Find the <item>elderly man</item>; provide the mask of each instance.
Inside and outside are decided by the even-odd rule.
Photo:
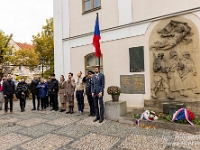
[[[5,100],[5,105],[4,110],[5,108],[5,113],[7,113],[8,109],[8,102],[10,99],[10,111],[12,114],[13,110],[13,97],[15,93],[15,85],[13,81],[11,79],[11,75],[9,74],[8,73],[7,80],[3,82],[3,93]]]

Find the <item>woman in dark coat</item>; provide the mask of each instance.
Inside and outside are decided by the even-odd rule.
[[[16,91],[16,95],[17,97],[20,101],[21,112],[25,111],[26,99],[28,96],[28,84],[26,83],[24,78],[21,78],[21,82],[18,83]]]
[[[38,96],[41,100],[41,106],[42,110],[46,110],[47,105],[46,101],[47,103],[48,89],[48,84],[44,82],[44,78],[42,78],[41,77],[40,82],[37,86],[38,92]]]

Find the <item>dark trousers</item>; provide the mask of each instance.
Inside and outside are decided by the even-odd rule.
[[[99,98],[98,95],[95,95],[94,100],[95,114],[97,118],[105,119],[104,118],[104,107],[103,100],[103,96]],[[99,112],[99,106],[97,105],[100,105],[100,115]]]
[[[5,100],[5,109],[4,107],[5,111],[6,113],[8,110],[8,100],[10,100],[10,112],[13,111],[13,95],[6,95]]]
[[[35,98],[37,98],[37,109],[39,109],[40,105],[40,100],[38,96],[36,95],[38,94],[32,94],[33,108],[34,109],[36,109]]]
[[[47,98],[41,98],[41,107],[42,109],[46,109],[46,103],[47,99],[46,101]]]
[[[78,110],[79,112],[83,112],[84,108],[84,99],[83,95],[84,91],[76,91],[76,97],[78,104]]]
[[[25,110],[26,102],[26,97],[24,96],[22,97],[20,97],[20,106],[21,110]]]
[[[50,102],[52,102],[53,106],[54,111],[55,110],[58,110],[58,94],[56,93],[52,94],[50,94]]]
[[[49,101],[50,97],[51,96],[47,96],[46,99],[46,106],[48,107],[52,105]]]
[[[95,114],[94,104],[94,100],[92,96],[90,95],[88,96],[87,97],[90,108],[90,114],[93,115]]]

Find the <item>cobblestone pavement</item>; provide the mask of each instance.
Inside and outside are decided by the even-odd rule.
[[[192,134],[162,129],[144,128],[136,127],[132,125],[121,124],[119,123],[106,120],[101,124],[92,122],[93,118],[86,116],[89,114],[86,112],[81,116],[67,114],[59,112],[51,112],[48,107],[47,111],[31,111],[32,105],[31,100],[27,101],[26,112],[19,112],[19,102],[14,102],[14,113],[5,115],[3,111],[0,112],[0,149],[3,150],[55,150],[53,149],[60,150],[200,150],[200,134]]]

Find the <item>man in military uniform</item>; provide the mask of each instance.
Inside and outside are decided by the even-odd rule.
[[[167,73],[169,72],[169,68],[167,67],[166,63],[163,59],[164,55],[163,53],[159,53],[157,57],[158,58],[155,58],[153,65],[153,71],[155,72],[154,77],[154,81],[151,88],[151,96],[155,99],[157,98],[156,94],[159,89],[164,88],[166,95],[167,93],[167,98],[172,99],[174,99],[174,96],[171,94],[170,94],[168,78],[167,77]]]
[[[89,116],[95,116],[94,104],[94,100],[92,96],[91,89],[92,78],[94,74],[94,72],[92,71],[88,71],[88,76],[86,77],[86,81],[85,92],[87,96],[88,102],[90,107],[90,111]]]

